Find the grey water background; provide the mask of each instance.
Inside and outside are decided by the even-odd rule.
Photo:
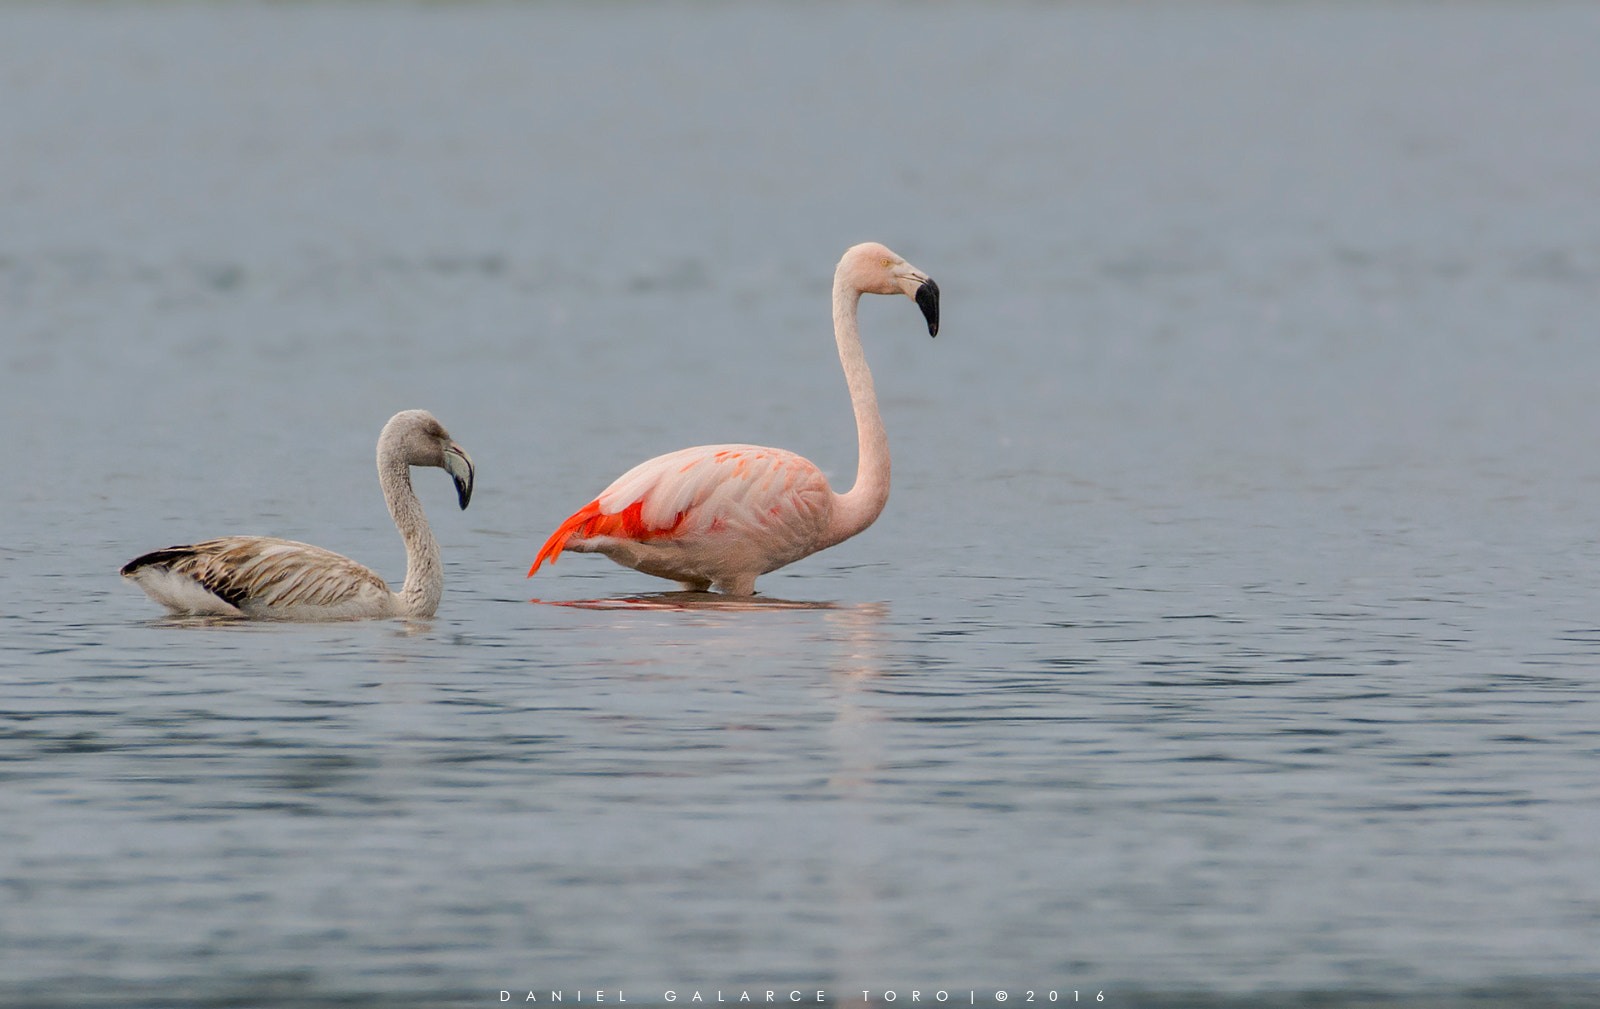
[[[1600,7],[1581,3],[95,4],[0,5],[0,408],[9,459],[0,495],[0,1001],[17,1005],[498,1005],[498,991],[606,989],[642,1003],[676,992],[817,988],[840,1000],[892,991],[1105,992],[1108,1005],[1582,1005],[1600,992],[1600,453]],[[659,581],[583,555],[523,578],[548,531],[633,462],[689,444],[748,440],[802,451],[845,486],[856,465],[852,418],[829,331],[828,280],[846,245],[883,240],[942,284],[945,325],[931,342],[909,301],[866,298],[862,326],[895,456],[893,496],[874,528],[758,583],[766,598],[830,606],[674,608]],[[447,563],[446,596],[436,620],[323,626],[193,626],[170,622],[115,570],[138,552],[214,534],[257,532],[317,542],[401,579],[404,558],[376,487],[372,445],[386,417],[411,406],[432,409],[476,458],[479,490],[462,514],[442,474],[416,474]]]

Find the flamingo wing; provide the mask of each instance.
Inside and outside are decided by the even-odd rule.
[[[313,545],[268,537],[234,536],[166,548],[136,558],[121,569],[121,574],[137,582],[161,603],[176,612],[227,615],[286,615],[291,611],[321,610],[337,612],[341,607],[373,597],[390,597],[388,586],[375,572],[341,555]]]
[[[565,549],[611,553],[654,545],[724,555],[726,567],[773,569],[810,552],[826,521],[832,493],[824,476],[809,460],[784,450],[745,445],[716,445],[684,449],[646,461],[625,473],[598,496],[566,520],[546,541],[529,572],[530,576]],[[650,566],[672,568],[670,561]]]

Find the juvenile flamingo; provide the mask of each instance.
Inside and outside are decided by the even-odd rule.
[[[384,426],[378,442],[377,465],[386,502],[407,549],[407,575],[400,593],[392,592],[379,574],[339,554],[304,543],[268,537],[232,536],[154,551],[129,562],[120,572],[175,615],[204,615],[276,620],[321,621],[395,617],[432,617],[442,597],[443,579],[440,551],[409,478],[411,465],[442,467],[454,480],[461,509],[469,506],[475,473],[469,456],[428,411],[415,410],[398,413]]]
[[[785,450],[736,444],[688,448],[651,459],[631,469],[563,523],[545,542],[528,575],[564,550],[603,553],[619,564],[675,581],[692,592],[713,589],[732,595],[752,595],[756,577],[856,535],[874,522],[886,504],[891,483],[888,442],[858,332],[857,311],[861,294],[905,294],[918,304],[934,337],[939,323],[939,288],[928,276],[879,243],[864,243],[848,249],[836,268],[832,296],[836,341],[856,417],[859,444],[858,471],[854,486],[844,494],[835,493],[820,470],[807,459]]]

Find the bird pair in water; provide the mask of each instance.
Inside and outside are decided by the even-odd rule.
[[[835,493],[814,463],[785,450],[747,445],[706,445],[658,456],[629,470],[559,527],[539,551],[529,575],[563,551],[603,553],[622,565],[678,582],[684,589],[751,595],[756,577],[840,542],[866,529],[881,513],[889,494],[890,464],[887,439],[858,332],[856,311],[861,294],[905,294],[918,304],[934,336],[939,322],[939,289],[928,276],[879,243],[866,243],[849,248],[836,268],[832,294],[835,337],[856,417],[859,446],[857,479],[848,493]],[[377,573],[343,556],[312,545],[268,537],[234,536],[154,551],[127,563],[121,572],[174,614],[289,620],[327,620],[433,616],[442,596],[443,574],[439,548],[410,482],[411,466],[439,467],[453,478],[463,510],[472,496],[474,469],[469,456],[428,411],[410,410],[394,415],[379,437],[377,457],[380,485],[407,552],[407,574],[401,590],[394,593]]]

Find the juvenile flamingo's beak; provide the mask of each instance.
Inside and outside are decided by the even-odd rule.
[[[462,510],[466,509],[472,496],[474,481],[474,469],[472,461],[464,449],[452,442],[445,448],[443,467],[452,478],[458,494],[459,505]]]
[[[936,337],[939,326],[939,289],[936,283],[931,279],[926,279],[917,289],[914,297],[928,324],[930,337]]]

